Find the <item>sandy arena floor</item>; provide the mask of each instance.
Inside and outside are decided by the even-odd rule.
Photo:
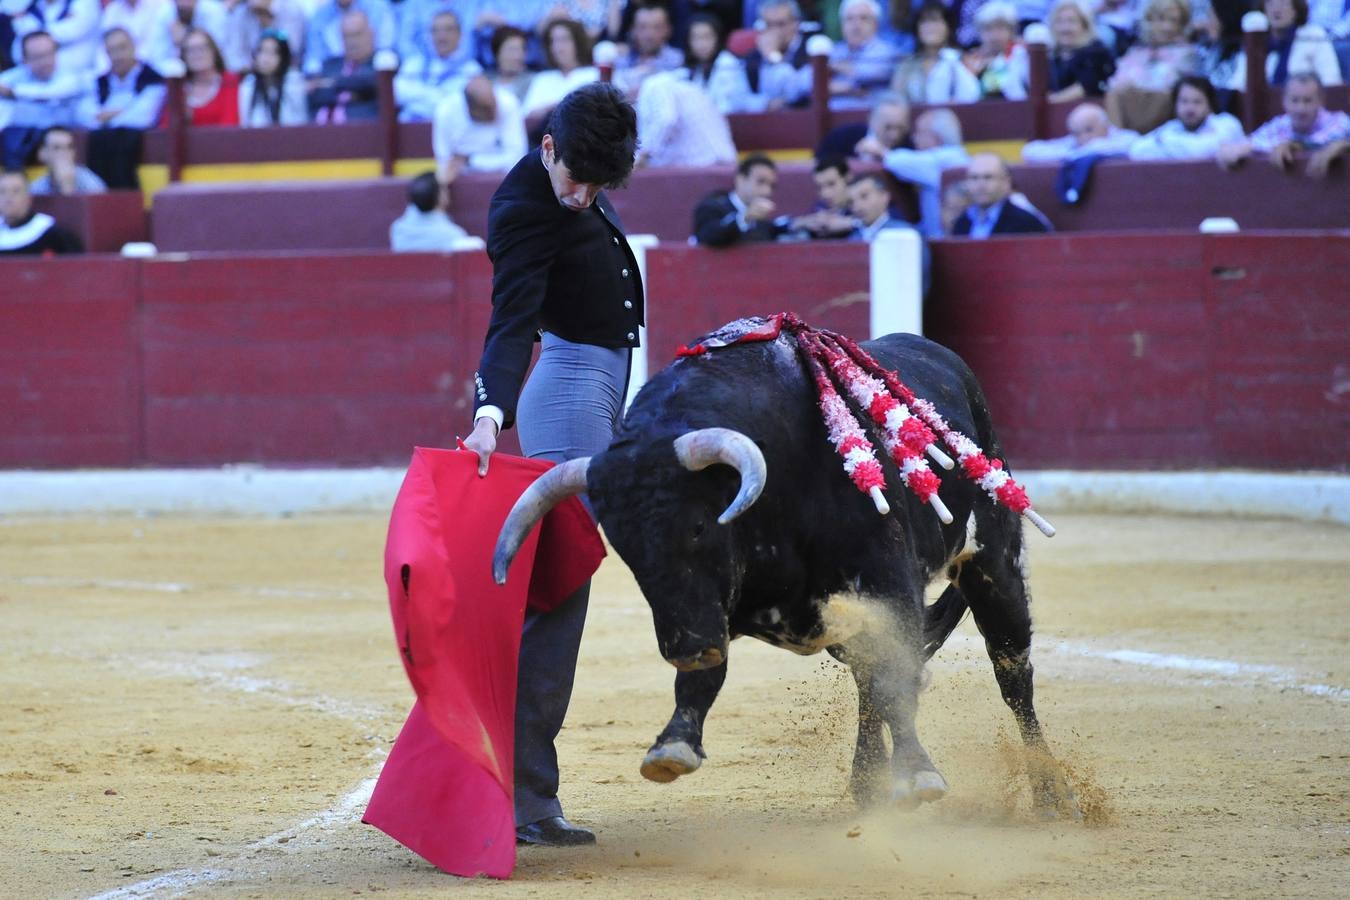
[[[744,640],[733,648],[729,681],[707,727],[708,765],[669,787],[644,782],[637,763],[670,713],[672,670],[659,659],[643,599],[616,558],[606,562],[597,583],[570,722],[560,740],[568,814],[599,830],[600,846],[582,851],[525,851],[510,883],[449,878],[358,820],[372,781],[412,699],[392,642],[379,566],[385,521],[379,515],[259,520],[151,517],[0,520],[0,895],[20,897],[240,896],[667,897],[1346,897],[1350,881],[1350,531],[1329,525],[1166,517],[1059,516],[1053,542],[1031,533],[1039,707],[1053,744],[1070,767],[1088,811],[1088,824],[1038,822],[1030,813],[1017,766],[1012,723],[968,621],[937,659],[920,718],[921,736],[953,788],[945,801],[916,813],[860,815],[844,797],[855,705],[849,676],[825,656],[801,658]]]

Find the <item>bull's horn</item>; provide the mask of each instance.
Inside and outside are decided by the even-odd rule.
[[[767,467],[761,451],[753,441],[742,433],[727,428],[706,428],[684,434],[673,441],[677,459],[689,471],[698,471],[715,464],[722,463],[733,467],[740,473],[741,483],[737,496],[719,517],[718,522],[725,525],[744,513],[759,497],[764,487],[767,476]]]
[[[551,509],[566,498],[587,492],[587,471],[591,457],[582,457],[565,462],[545,472],[530,485],[515,503],[500,531],[493,557],[493,576],[497,584],[504,584],[512,561],[531,530]]]

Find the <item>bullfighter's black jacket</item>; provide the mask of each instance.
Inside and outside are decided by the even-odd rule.
[[[538,333],[543,329],[572,342],[611,348],[638,347],[640,325],[644,324],[644,294],[635,257],[624,235],[621,222],[603,190],[590,208],[576,213],[560,205],[537,147],[519,161],[494,193],[489,210],[487,252],[494,266],[491,317],[475,382],[477,407],[494,404],[504,412],[504,428],[514,424],[517,402]]]

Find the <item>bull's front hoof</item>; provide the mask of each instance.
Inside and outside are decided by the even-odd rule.
[[[944,797],[948,789],[945,779],[936,771],[922,770],[909,774],[896,776],[892,786],[891,799],[892,805],[899,809],[910,810],[917,809],[923,802],[936,802]]]
[[[648,751],[640,768],[641,775],[648,780],[660,783],[669,783],[684,775],[694,772],[701,766],[702,757],[688,742],[676,741],[656,745]]]

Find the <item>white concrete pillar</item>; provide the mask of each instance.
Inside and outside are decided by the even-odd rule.
[[[922,240],[916,229],[882,229],[870,244],[870,337],[875,338],[886,334],[900,332],[922,334]]]

